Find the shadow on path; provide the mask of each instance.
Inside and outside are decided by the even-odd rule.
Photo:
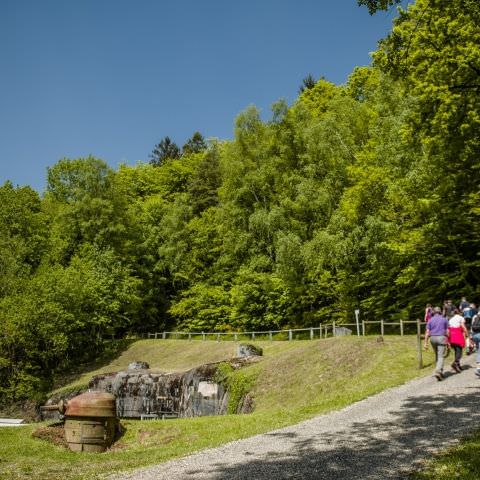
[[[209,478],[226,480],[241,479],[269,480],[278,479],[405,479],[418,462],[427,457],[432,452],[448,445],[480,423],[480,410],[478,406],[479,387],[471,385],[464,394],[444,394],[409,397],[404,401],[400,410],[392,413],[388,421],[353,423],[344,428],[340,425],[335,433],[322,434],[305,436],[294,433],[273,432],[265,435],[272,438],[281,437],[292,445],[287,452],[276,452],[273,446],[271,451],[260,459],[255,457],[255,452],[243,452],[247,457],[245,461],[229,466],[219,462],[210,466]],[[191,470],[185,473],[185,478],[194,478],[199,471]]]

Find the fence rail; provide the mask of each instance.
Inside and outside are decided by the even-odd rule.
[[[276,340],[311,339],[341,336],[348,333],[343,329],[348,328],[353,335],[363,336],[375,334],[383,336],[390,334],[398,334],[402,336],[406,334],[417,334],[419,330],[425,323],[418,320],[401,320],[398,322],[388,322],[383,320],[377,321],[369,321],[365,320],[358,323],[346,323],[336,324],[336,321],[329,324],[320,324],[319,327],[313,327],[298,329],[232,332],[180,332],[176,331],[172,332],[163,332],[147,333],[146,338],[153,339],[185,339],[192,340],[196,337],[200,337],[204,341],[208,339],[225,340],[231,340],[236,341],[247,338],[253,341],[266,338],[271,341]]]

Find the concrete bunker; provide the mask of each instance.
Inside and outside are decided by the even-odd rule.
[[[94,376],[88,386],[90,391],[103,391],[113,394],[116,399],[116,409],[118,417],[147,419],[207,416],[212,415],[221,415],[227,412],[229,400],[229,391],[218,378],[217,371],[220,362],[202,365],[184,372],[176,372],[170,373],[149,371],[147,363],[138,361],[132,363],[128,370]],[[261,349],[248,344],[239,344],[236,349],[237,357],[227,361],[235,370],[248,364],[258,361],[263,353]],[[253,408],[251,402],[241,402],[243,407],[241,412],[246,413]],[[246,408],[247,403],[250,407]]]
[[[115,395],[117,413],[121,418],[139,418],[143,419],[154,418],[192,417],[210,415],[219,415],[225,413],[228,403],[228,393],[221,383],[216,381],[215,376],[217,369],[217,364],[207,364],[190,370],[186,372],[164,373],[157,373],[144,370],[130,370],[96,376],[89,382],[89,390],[94,391],[104,391]]]

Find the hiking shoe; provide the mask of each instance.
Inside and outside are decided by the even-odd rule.
[[[437,372],[435,373],[435,377],[438,381],[442,381],[443,377],[444,378],[442,373],[441,372]]]
[[[454,361],[451,365],[452,369],[457,373],[461,373],[462,370],[459,364],[455,362]]]
[[[476,368],[474,373],[475,373],[476,376],[480,377],[480,368]]]

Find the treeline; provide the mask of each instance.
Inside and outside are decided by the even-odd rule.
[[[58,372],[101,354],[106,340],[133,332],[169,329],[216,331],[318,326],[319,322],[350,319],[356,307],[369,318],[405,318],[419,315],[425,303],[461,294],[477,298],[480,275],[480,179],[480,3],[475,0],[421,0],[400,14],[390,35],[380,43],[371,67],[355,68],[345,85],[337,86],[324,79],[306,82],[293,106],[277,101],[269,121],[262,121],[256,107],[249,107],[237,117],[233,141],[206,142],[197,134],[180,150],[167,136],[152,152],[151,162],[112,169],[97,158],[64,159],[48,169],[47,190],[41,197],[29,187],[14,187],[9,181],[0,188],[0,324],[0,398],[2,402],[37,397],[50,388]]]

